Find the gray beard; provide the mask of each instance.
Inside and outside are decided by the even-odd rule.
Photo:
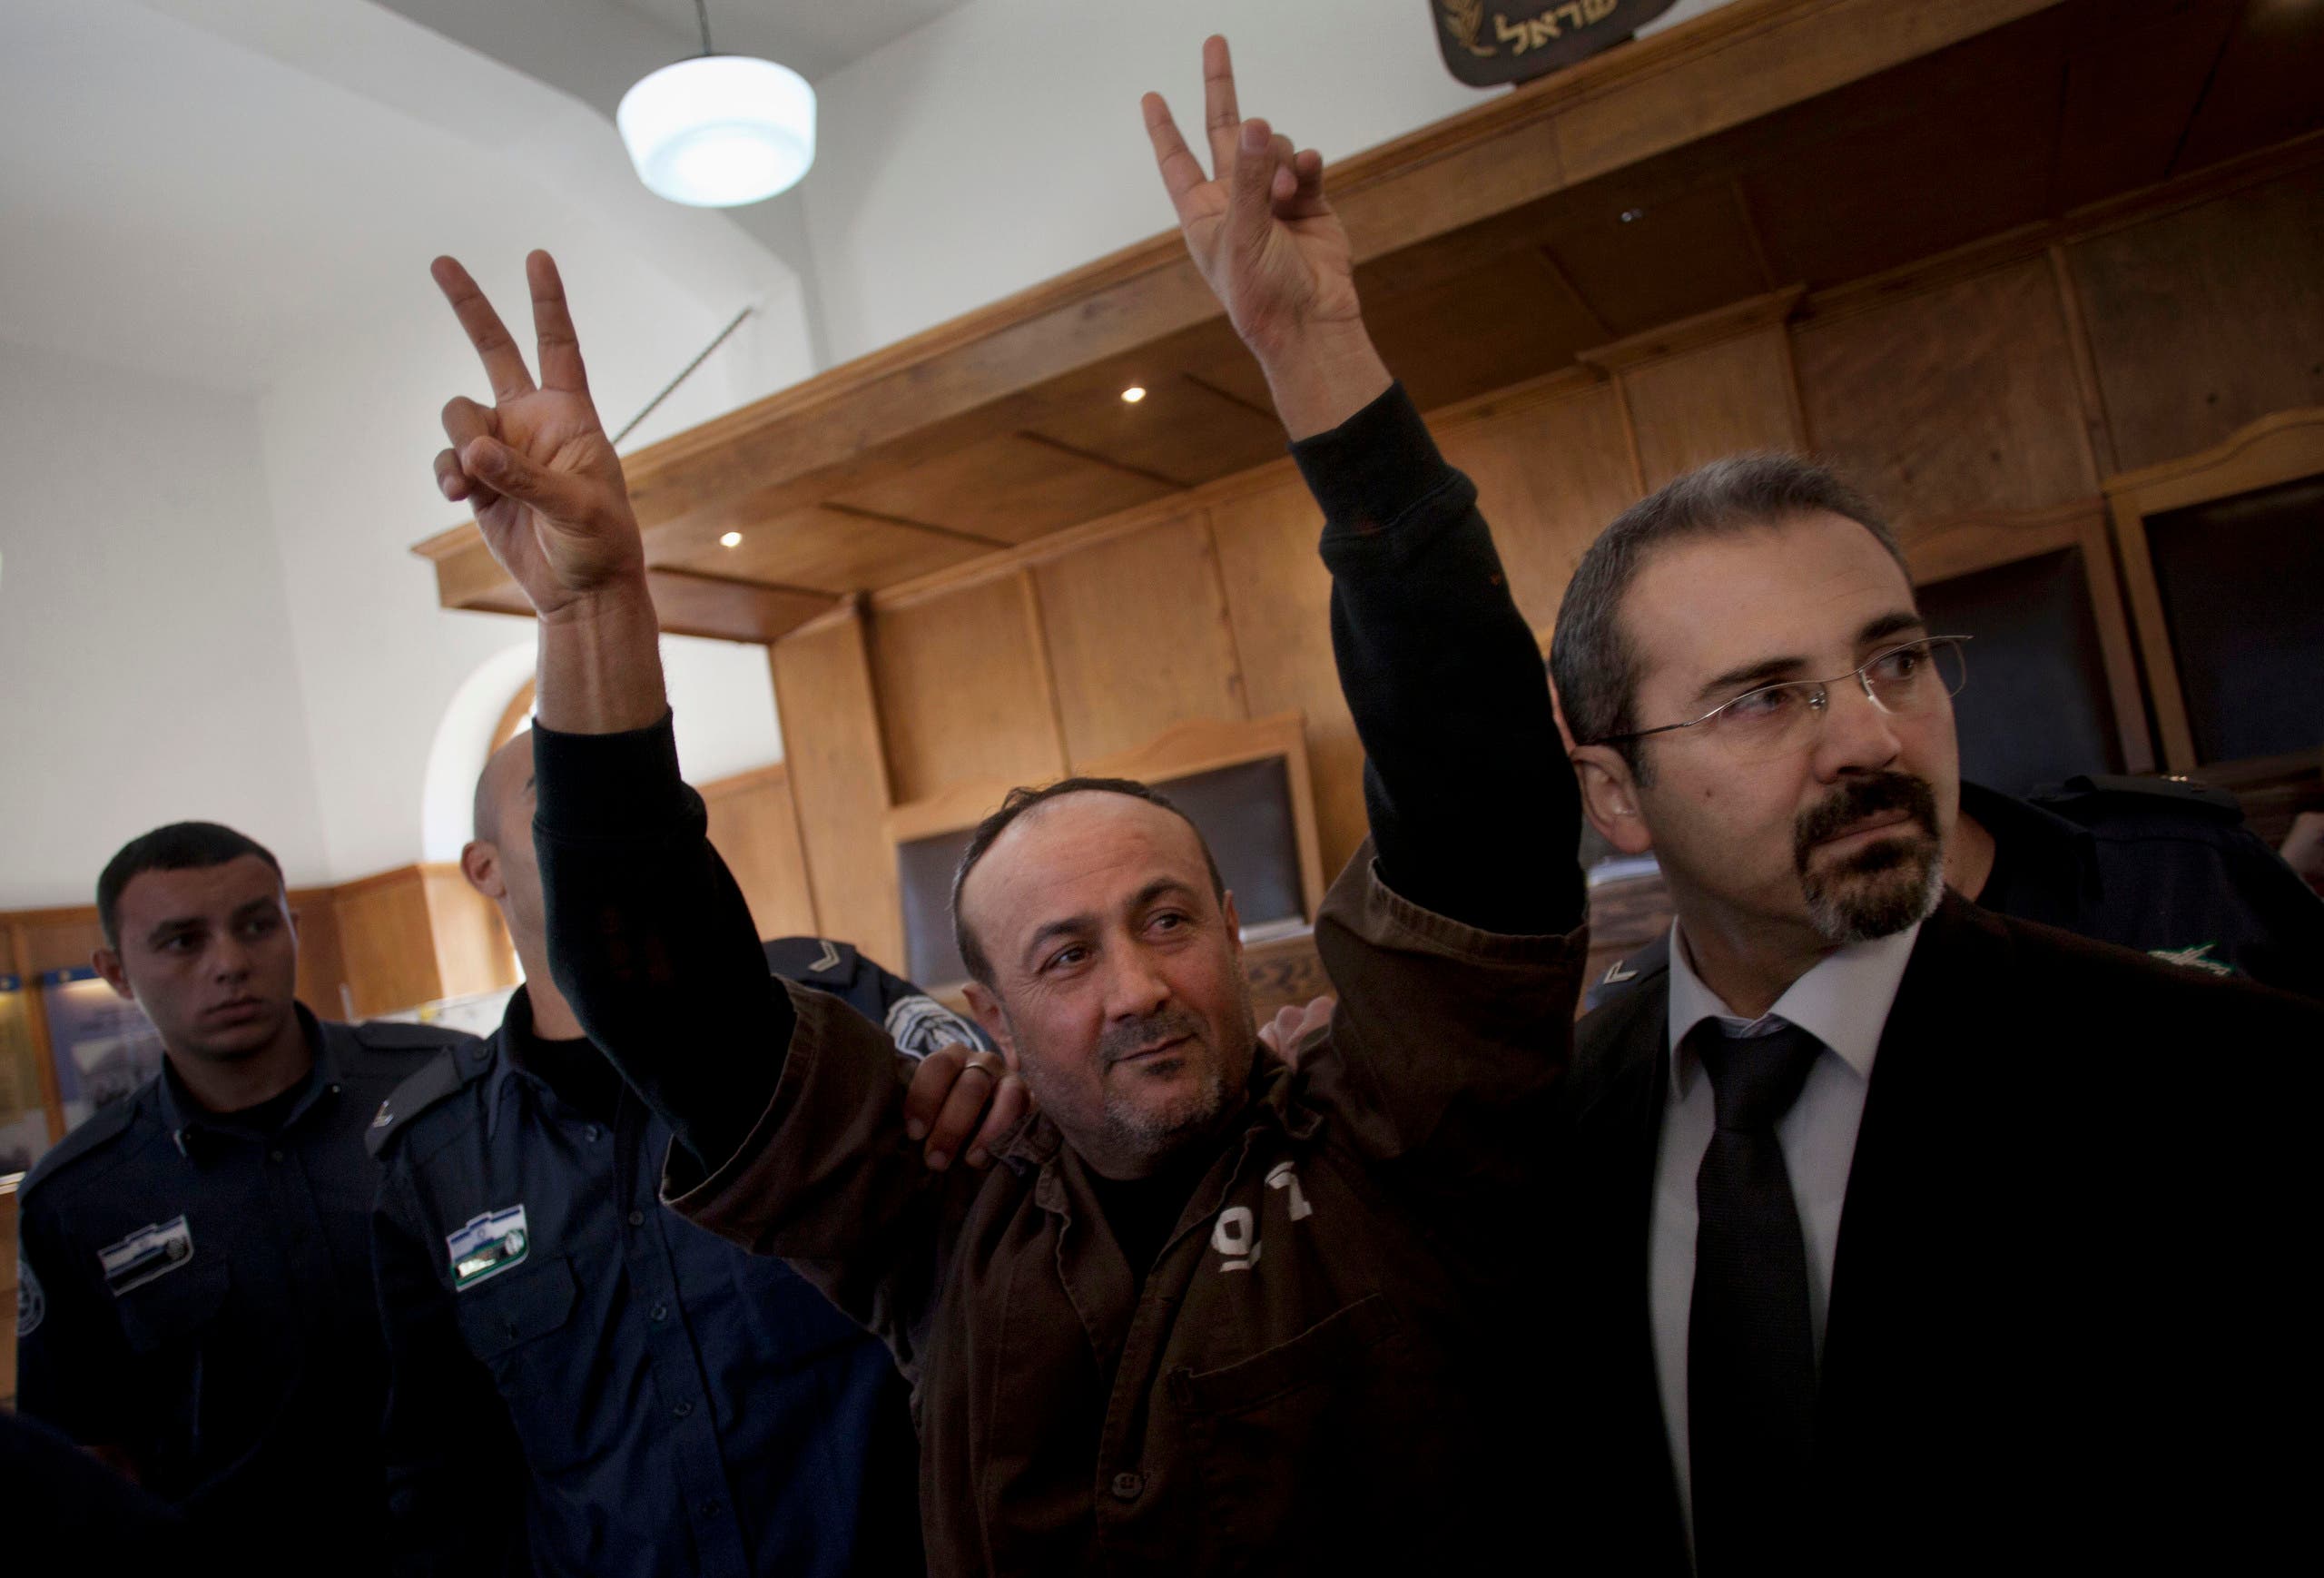
[[[1810,923],[1820,937],[1836,945],[1858,943],[1893,935],[1925,919],[1941,901],[1945,880],[1943,848],[1937,840],[1924,835],[1879,843],[1838,870],[1812,873],[1802,876]]]

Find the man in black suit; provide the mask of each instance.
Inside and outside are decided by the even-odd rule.
[[[1924,626],[1896,542],[1874,508],[1822,470],[1785,457],[1744,457],[1683,476],[1618,518],[1586,553],[1563,598],[1551,660],[1589,818],[1620,852],[1658,855],[1678,914],[1666,963],[1580,1027],[1553,1267],[1576,1363],[1557,1366],[1551,1410],[1573,1502],[1563,1533],[1590,1565],[1630,1571],[1876,1570],[2069,1557],[2225,1562],[2286,1532],[2291,1492],[2261,1447],[2266,1411],[2314,1397],[2305,1348],[2286,1340],[2290,1237],[2314,1189],[2297,1166],[2324,1026],[2318,1006],[1979,910],[1944,887],[1945,857],[1960,804],[1951,697],[1965,678],[1962,644]]]

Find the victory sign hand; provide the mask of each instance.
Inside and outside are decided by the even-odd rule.
[[[1389,380],[1363,326],[1347,233],[1323,192],[1323,158],[1314,150],[1298,151],[1264,120],[1241,119],[1227,42],[1216,35],[1205,42],[1206,125],[1213,168],[1208,175],[1187,146],[1161,95],[1149,93],[1141,101],[1148,135],[1190,254],[1240,336],[1265,370],[1280,413],[1295,439],[1334,426],[1386,388]]]
[[[469,502],[489,547],[546,621],[603,590],[629,590],[643,584],[644,552],[619,460],[595,409],[558,271],[547,252],[536,250],[527,260],[541,375],[537,385],[502,320],[461,264],[448,256],[436,259],[431,271],[479,355],[493,392],[492,407],[457,396],[443,408],[442,423],[452,445],[435,459],[438,485],[449,500]]]

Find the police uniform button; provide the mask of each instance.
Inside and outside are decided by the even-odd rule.
[[[270,1150],[270,1160],[279,1163],[284,1160],[284,1152],[280,1149]]]
[[[700,1515],[706,1517],[716,1515],[722,1509],[722,1504],[714,1500],[702,1503],[698,1510]]]
[[[652,1307],[650,1313],[651,1321],[658,1323],[665,1319],[667,1316],[667,1307],[665,1304],[657,1303]]]
[[[682,1419],[689,1416],[694,1407],[691,1401],[681,1401],[674,1405],[672,1411],[674,1416]]]
[[[599,1129],[593,1124],[585,1128],[585,1139],[590,1142],[596,1142],[599,1138]]]
[[[643,1211],[634,1209],[628,1213],[626,1220],[631,1227],[641,1227],[645,1219]]]
[[[1112,1493],[1118,1501],[1128,1502],[1135,1501],[1141,1495],[1144,1486],[1143,1475],[1136,1472],[1124,1472],[1115,1474],[1112,1483]]]

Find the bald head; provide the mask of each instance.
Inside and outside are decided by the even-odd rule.
[[[509,805],[521,796],[533,777],[533,739],[530,728],[521,730],[489,757],[476,784],[473,805],[473,836],[477,841],[497,844],[502,843],[502,818]]]

